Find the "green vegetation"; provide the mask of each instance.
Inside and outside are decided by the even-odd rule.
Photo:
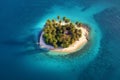
[[[79,38],[81,37],[81,29],[77,29],[76,30],[75,25],[77,26],[81,26],[82,24],[83,23],[76,22],[75,24],[70,21],[70,19],[69,19],[65,17],[64,16],[61,20],[59,15],[58,17],[57,15],[57,20],[51,19],[53,20],[49,20],[49,18],[46,22],[44,30],[43,28],[44,33],[43,36],[45,43],[51,45],[55,47],[55,48],[60,47],[65,48],[70,46],[68,45],[70,45],[76,41],[80,39]],[[65,25],[61,25],[62,22],[66,23]]]

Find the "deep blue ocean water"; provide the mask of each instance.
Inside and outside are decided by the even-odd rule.
[[[0,1],[0,80],[120,80],[120,5],[119,7],[120,1],[118,0],[63,0],[43,0],[45,1],[39,0],[2,0],[4,1]],[[52,19],[59,15],[61,16],[65,16],[69,18],[74,22],[78,20],[89,25],[91,30],[90,36],[90,40],[86,46],[84,46],[81,50],[69,55],[63,56],[52,56],[48,54],[54,53],[49,51],[43,50],[36,44],[38,42],[39,36],[40,31],[41,31],[46,20],[49,18]]]

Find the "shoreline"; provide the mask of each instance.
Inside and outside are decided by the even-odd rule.
[[[88,26],[84,25],[78,28],[77,26],[78,29],[81,29],[82,33],[82,36],[78,39],[80,40],[76,41],[68,47],[66,48],[54,48],[53,46],[49,45],[48,45],[44,42],[43,37],[44,32],[42,32],[39,39],[41,40],[39,40],[40,42],[39,43],[41,48],[44,48],[51,51],[57,52],[61,52],[62,55],[62,52],[69,53],[67,54],[71,53],[76,52],[76,51],[82,49],[80,48],[84,47],[84,45],[88,42],[89,38],[89,30]],[[63,23],[63,25],[64,25],[64,24]]]

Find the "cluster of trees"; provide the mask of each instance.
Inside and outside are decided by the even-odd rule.
[[[60,17],[61,16],[57,16],[58,21],[57,19],[57,21],[53,19],[54,20],[47,20],[46,25],[45,23],[45,28],[42,30],[44,30],[44,34],[43,35],[45,43],[53,46],[56,48],[58,47],[62,47],[65,48],[70,46],[68,45],[70,45],[76,41],[79,40],[80,36],[81,38],[81,32],[80,28],[79,30],[75,28],[75,25],[76,24],[71,23],[70,19],[69,19],[65,17],[64,16],[61,20]],[[68,24],[63,25],[60,23],[64,22]],[[79,24],[80,26],[79,22],[77,23],[76,21],[77,24],[76,25]]]

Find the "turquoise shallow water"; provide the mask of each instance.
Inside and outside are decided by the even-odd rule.
[[[39,34],[41,28],[42,29],[44,25],[44,24],[48,18],[53,19],[51,18],[56,18],[57,15],[60,15],[61,17],[66,16],[70,18],[73,22],[78,21],[80,21],[89,25],[91,29],[90,36],[90,40],[87,47],[87,44],[85,49],[84,47],[83,52],[79,51],[74,54],[76,54],[73,58],[72,56],[74,53],[65,57],[69,58],[67,59],[66,60],[64,56],[60,57],[59,56],[55,56],[55,59],[52,59],[45,56],[47,54],[52,54],[50,53],[54,54],[54,52],[49,51],[46,53],[42,52],[38,52],[38,55],[34,55],[37,56],[42,57],[45,59],[41,61],[38,60],[39,64],[33,65],[34,66],[41,66],[41,65],[47,68],[47,69],[51,68],[49,69],[57,70],[61,71],[62,70],[66,72],[68,70],[70,71],[74,69],[74,70],[79,71],[79,70],[83,70],[88,63],[95,58],[99,50],[100,46],[100,41],[102,37],[101,30],[100,32],[99,26],[95,21],[93,16],[97,13],[98,13],[109,7],[109,5],[103,5],[102,8],[100,4],[94,4],[96,5],[92,5],[88,10],[81,10],[85,7],[81,6],[81,7],[76,5],[76,6],[73,7],[69,6],[68,7],[64,6],[56,6],[56,5],[52,7],[52,8],[48,10],[46,15],[41,19],[40,20],[37,25],[32,27],[32,28],[36,30],[34,32],[36,33],[37,37],[39,36],[37,34]],[[30,60],[33,59],[35,59],[28,56]],[[28,47],[29,50],[29,48],[31,49],[32,47]],[[59,65],[59,69],[58,67]],[[72,57],[69,57],[70,56]],[[34,61],[33,62],[34,64]],[[70,66],[71,65],[73,66]]]
[[[65,0],[63,4],[63,1],[56,1],[52,2],[48,0],[44,1],[26,1],[28,0],[22,1],[17,1],[11,0],[13,1],[1,1],[1,6],[0,11],[1,9],[0,18],[1,16],[0,22],[1,20],[0,27],[1,32],[0,37],[1,35],[0,44],[0,63],[1,67],[0,70],[1,80],[16,80],[20,79],[21,80],[25,79],[30,80],[46,80],[50,79],[55,80],[91,80],[100,80],[104,79],[111,80],[117,79],[119,80],[119,78],[118,74],[120,73],[119,64],[120,63],[119,58],[119,52],[120,54],[119,47],[119,40],[120,40],[116,35],[120,36],[119,35],[119,31],[120,29],[119,25],[120,19],[120,14],[119,16],[120,10],[118,9],[118,5],[119,1],[102,1],[96,0],[98,1],[91,0],[93,1],[85,0],[87,1],[82,0],[78,1],[76,0],[74,1],[70,0],[69,2]],[[86,46],[85,46],[80,50],[72,54],[64,56],[55,56],[47,55],[54,52],[47,51],[40,49],[38,45],[36,45],[37,42],[39,38],[39,34],[42,29],[45,22],[48,18],[52,19],[59,15],[62,16],[66,16],[72,20],[73,22],[78,21],[88,24],[91,30],[90,33],[90,40]],[[110,79],[109,75],[112,75]],[[117,46],[114,44],[118,44]]]

